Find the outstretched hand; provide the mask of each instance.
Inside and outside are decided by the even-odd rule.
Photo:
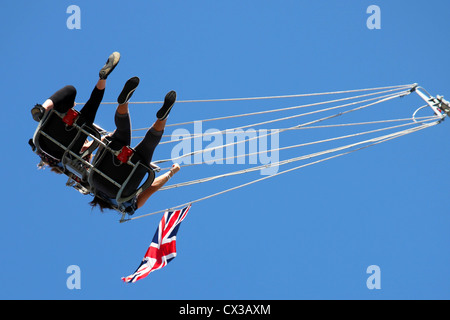
[[[137,208],[139,208],[143,206],[150,196],[161,188],[164,184],[168,182],[171,177],[180,170],[180,165],[176,163],[175,163],[169,171],[164,174],[157,177],[149,188],[145,189],[142,193],[138,195],[137,200]]]
[[[173,164],[171,169],[170,170],[173,174],[177,173],[181,168],[179,164],[178,163],[174,163],[176,164]]]

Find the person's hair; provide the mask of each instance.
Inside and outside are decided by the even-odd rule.
[[[63,173],[62,169],[58,166],[56,165],[52,165],[48,163],[43,160],[42,160],[37,164],[38,169],[46,169],[44,168],[49,167],[51,171],[57,174],[63,174]]]
[[[104,209],[113,209],[113,208],[110,203],[96,196],[95,195],[93,199],[90,203],[89,201],[89,205],[93,208],[97,207],[97,205],[100,209],[102,213]]]

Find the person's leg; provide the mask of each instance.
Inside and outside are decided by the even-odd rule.
[[[134,148],[136,152],[142,157],[144,162],[149,165],[152,159],[154,152],[162,137],[164,130],[166,120],[163,121],[157,120],[151,128],[147,132],[145,136],[141,142]]]
[[[95,118],[97,112],[104,95],[106,84],[106,80],[102,80],[100,79],[93,90],[89,99],[80,111],[80,113],[86,122],[86,123],[91,124],[94,122]]]
[[[97,112],[104,95],[106,84],[106,79],[115,68],[120,60],[120,53],[114,51],[108,58],[105,64],[99,72],[99,79],[89,99],[84,106],[80,111],[81,115],[88,124],[92,124],[94,122],[95,118]]]
[[[139,78],[133,77],[126,82],[123,89],[118,98],[118,106],[116,110],[114,118],[116,127],[115,131],[110,136],[106,137],[106,140],[110,141],[109,147],[115,150],[119,150],[124,146],[129,146],[131,142],[131,124],[128,106],[128,102],[139,83]],[[131,170],[129,166],[118,166],[114,160],[114,157],[107,155],[99,166],[100,169],[112,179],[117,182],[122,183],[126,180],[129,175]],[[105,193],[108,197],[115,198],[118,191],[117,187],[98,175],[94,175],[93,181],[95,187]],[[127,196],[133,193],[137,188],[145,175],[145,171],[143,172],[136,172],[123,191],[123,196]]]
[[[147,132],[144,138],[135,149],[138,154],[143,157],[145,162],[150,165],[154,152],[162,137],[169,113],[174,104],[176,99],[176,95],[175,91],[170,91],[166,96],[162,107],[157,113],[157,119],[151,128]],[[152,185],[137,196],[137,208],[141,208],[151,196],[161,188],[174,174],[180,170],[180,166],[178,164],[174,164],[169,172],[156,178],[153,182]]]
[[[45,113],[53,108],[60,113],[66,113],[71,108],[75,106],[76,89],[72,86],[66,86],[56,92],[41,105],[37,103],[31,110],[32,117],[36,121],[40,121]],[[116,52],[110,55],[106,63],[101,69],[99,73],[99,80],[95,89],[91,97],[93,101],[92,105],[88,105],[88,107],[84,112],[87,116],[88,121],[93,123],[98,107],[95,107],[95,101],[99,99],[101,100],[104,94],[101,91],[105,89],[105,81],[109,75],[117,65],[120,59],[120,53]],[[95,92],[97,88],[99,91]]]
[[[115,131],[113,133],[109,138],[109,140],[119,142],[121,146],[130,145],[131,141],[131,122],[128,110],[128,103],[124,103],[126,104],[121,104],[117,107],[114,119],[116,127]]]
[[[163,107],[158,111],[157,116],[158,120],[156,120],[152,127],[148,130],[144,138],[135,149],[138,154],[142,157],[147,164],[150,164],[155,150],[160,141],[163,134],[167,119],[167,117],[176,100],[176,93],[172,91],[166,95]],[[174,164],[169,172],[156,178],[153,182],[152,185],[137,196],[137,208],[141,208],[151,196],[167,183],[174,174],[180,170],[180,166],[178,164]]]
[[[114,117],[116,128],[113,134],[108,138],[111,140],[120,142],[122,146],[126,145],[130,145],[131,141],[131,123],[128,106],[128,102],[131,97],[136,89],[139,83],[139,77],[135,77],[128,79],[117,99],[119,104],[116,110],[115,117]]]
[[[76,93],[76,89],[72,86],[66,86],[53,94],[44,104],[41,108],[48,108],[47,110],[53,109],[61,113],[66,113],[74,104]],[[76,131],[67,131],[65,125],[57,115],[47,118],[44,127],[40,128],[54,139],[60,144],[66,147],[69,146],[75,137]],[[57,159],[62,159],[65,150],[43,135],[39,135],[38,142],[39,148]],[[39,118],[40,121],[42,115]],[[74,150],[76,150],[74,146]]]
[[[139,153],[146,163],[150,165],[153,155],[154,151],[159,143],[163,134],[169,113],[173,106],[176,100],[176,91],[170,91],[165,97],[163,106],[159,110],[156,115],[157,119],[151,128],[147,132],[143,140],[137,145],[135,149],[137,153]]]
[[[54,104],[52,100],[51,99],[47,99],[42,105],[42,106],[45,110],[49,110],[53,108],[54,106]]]
[[[44,104],[43,107],[47,109],[53,107],[57,112],[64,113],[74,106],[76,94],[77,94],[75,87],[71,85],[67,85],[53,94]]]
[[[46,112],[52,109],[53,109],[54,105],[53,101],[51,99],[47,99],[41,106],[41,104],[37,104],[31,109],[31,113],[32,117],[35,121],[40,122]]]

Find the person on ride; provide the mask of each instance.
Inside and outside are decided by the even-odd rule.
[[[99,79],[88,100],[79,113],[79,117],[76,122],[80,127],[84,124],[93,130],[96,130],[92,127],[98,109],[103,98],[105,90],[107,78],[117,65],[120,59],[120,53],[115,52],[110,55],[105,64],[99,72]],[[36,104],[31,110],[32,118],[39,123],[49,111],[53,109],[63,114],[66,113],[75,106],[75,99],[77,92],[74,86],[68,85],[56,92],[42,104]],[[39,169],[47,166],[51,167],[53,171],[60,173],[60,164],[65,150],[54,143],[44,136],[40,135],[38,140],[39,148],[38,153],[42,161],[38,165]],[[66,147],[73,141],[77,133],[77,130],[69,130],[66,125],[59,117],[56,117],[46,124],[45,132],[60,143]],[[85,149],[84,145],[86,141],[87,135],[82,133],[73,145],[72,151],[76,153],[81,153]]]
[[[116,151],[120,150],[125,146],[129,146],[131,142],[131,123],[128,106],[128,102],[138,85],[140,81],[138,77],[133,77],[127,81],[117,100],[118,104],[114,118],[116,128],[114,132],[104,138],[109,148]],[[150,166],[154,151],[160,141],[164,131],[168,115],[176,100],[176,91],[170,91],[165,97],[163,105],[156,115],[157,119],[148,131],[143,139],[134,149],[134,153],[130,160],[134,163],[139,160],[147,166]],[[118,188],[99,174],[94,174],[90,185],[96,190],[94,198],[89,204],[93,207],[99,206],[101,210],[106,209],[113,209],[112,204],[118,193]],[[126,211],[132,214],[135,210],[143,206],[150,196],[160,189],[172,176],[180,170],[180,166],[175,163],[167,173],[157,177],[149,187],[138,194],[127,204],[129,209]],[[103,161],[102,172],[116,181],[119,180],[124,181],[129,172],[123,173],[117,163],[117,158],[111,153],[105,155]],[[137,190],[146,173],[138,170],[131,178],[124,193],[125,197]],[[98,152],[106,152],[104,148],[100,147]]]

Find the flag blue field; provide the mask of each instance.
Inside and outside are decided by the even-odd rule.
[[[37,126],[29,111],[37,103],[42,103],[54,92],[69,83],[77,88],[77,103],[87,101],[108,56],[114,51],[121,52],[121,62],[108,78],[103,102],[115,102],[126,80],[137,75],[141,81],[131,101],[161,101],[169,90],[176,90],[178,100],[188,100],[278,96],[392,86],[418,83],[432,94],[450,98],[450,2],[441,0],[353,1],[256,0],[90,1],[19,0],[0,3],[0,59],[2,103],[0,122],[2,153],[1,173],[3,206],[0,228],[0,299],[418,299],[449,299],[450,210],[448,205],[450,144],[448,122],[363,150],[279,176],[194,204],[178,233],[177,256],[168,266],[133,284],[123,284],[121,277],[132,273],[147,249],[164,213],[121,223],[119,214],[90,208],[89,198],[66,186],[67,178],[36,167],[39,160],[27,143]],[[176,103],[169,116],[168,124],[240,114],[317,102],[314,97],[303,98],[207,103]],[[192,186],[157,192],[135,216],[167,209],[264,176],[257,172],[251,178],[241,174]],[[412,94],[332,123],[361,122],[409,117],[425,103]],[[169,182],[177,183],[246,168],[237,161],[230,163],[183,167]],[[328,128],[279,134],[280,147],[342,135]],[[150,127],[160,104],[131,104],[130,111],[133,129]],[[114,104],[103,104],[97,113],[96,123],[106,130],[114,130]],[[231,118],[215,123],[203,122],[202,130],[235,128],[245,124],[241,118]],[[153,160],[171,158],[173,144],[162,145],[156,149]],[[280,160],[305,154],[300,149],[280,152]],[[263,113],[254,117],[255,124],[279,117]],[[431,115],[431,109],[421,109],[417,116]],[[267,129],[288,127],[292,124],[275,124]],[[210,145],[213,140],[200,140],[201,148]],[[193,132],[193,125],[181,125],[182,129]],[[165,135],[171,135],[176,128],[166,127]],[[135,137],[143,136],[144,131],[133,131]],[[67,286],[69,276],[77,285]]]

